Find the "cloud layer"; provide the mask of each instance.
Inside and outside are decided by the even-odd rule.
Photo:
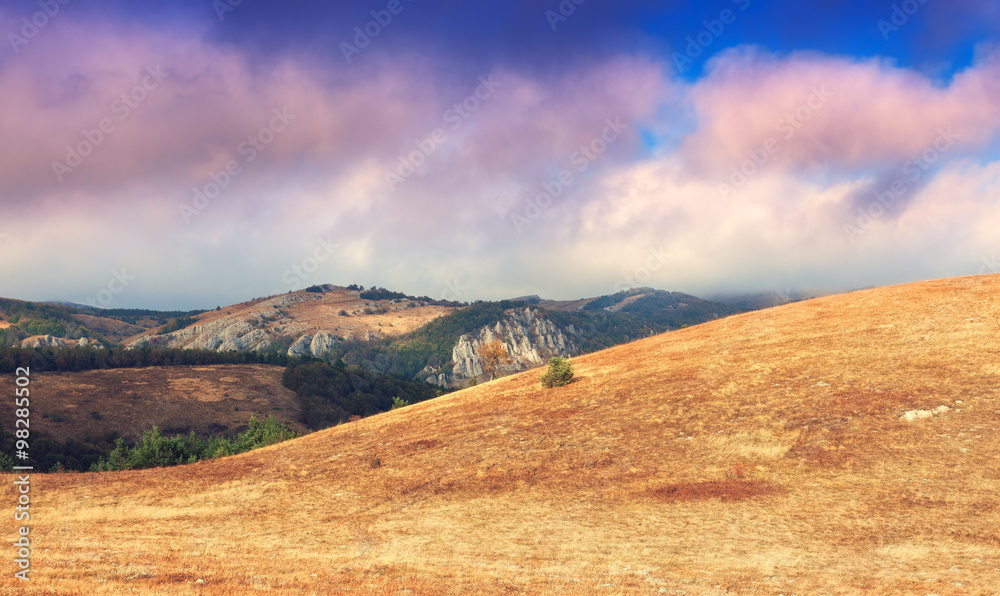
[[[888,61],[805,52],[776,53],[747,44],[717,53],[694,82],[677,75],[669,58],[644,51],[618,51],[549,71],[498,60],[477,71],[443,53],[371,51],[362,69],[295,50],[266,58],[198,28],[125,26],[67,18],[54,19],[40,36],[0,63],[0,88],[5,89],[0,142],[0,296],[87,301],[124,268],[134,279],[110,306],[205,307],[320,282],[378,284],[433,297],[462,286],[462,300],[537,293],[561,299],[606,293],[633,283],[696,292],[812,285],[836,289],[977,272],[995,252],[997,209],[1000,54],[983,49],[974,64],[944,82]],[[317,249],[331,254],[309,272]]]

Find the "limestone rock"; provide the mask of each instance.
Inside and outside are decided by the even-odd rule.
[[[493,325],[482,328],[476,333],[461,336],[453,349],[452,358],[454,365],[452,375],[445,376],[446,382],[441,384],[452,386],[462,384],[465,380],[483,375],[485,371],[477,352],[482,344],[498,339],[504,344],[512,359],[510,363],[500,366],[498,374],[517,372],[542,365],[552,356],[569,356],[577,351],[576,345],[568,334],[577,335],[575,330],[563,330],[537,310],[527,307],[505,311],[504,318]]]
[[[289,356],[294,357],[305,356],[310,354],[310,349],[311,339],[309,335],[303,335],[296,340],[289,348],[287,352]]]
[[[334,336],[327,332],[318,332],[313,338],[310,344],[310,350],[313,356],[320,357],[324,356],[330,352],[336,342]]]

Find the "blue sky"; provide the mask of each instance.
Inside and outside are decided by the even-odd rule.
[[[8,40],[0,52],[0,87],[5,101],[0,178],[0,296],[88,302],[124,273],[129,282],[106,307],[204,308],[319,282],[377,284],[412,293],[472,300],[532,294],[562,299],[601,294],[638,283],[699,294],[801,288],[838,290],[955,275],[993,273],[997,204],[1000,7],[986,0],[885,2],[526,2],[247,2],[0,2],[0,28]],[[650,267],[650,254],[670,254]]]

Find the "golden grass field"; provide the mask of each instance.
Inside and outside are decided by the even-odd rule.
[[[574,359],[577,379],[567,387],[545,390],[537,382],[542,371],[534,370],[248,454],[178,468],[119,473],[32,475],[33,581],[15,582],[11,562],[0,589],[9,594],[865,594],[997,594],[1000,581],[1000,275],[927,282],[826,297],[718,320]],[[949,411],[909,422],[899,419],[906,410],[950,407]],[[13,478],[0,477],[0,500],[14,504]]]

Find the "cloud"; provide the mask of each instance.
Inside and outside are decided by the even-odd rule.
[[[759,151],[770,138],[779,149],[769,155],[768,167],[799,171],[833,171],[840,174],[899,166],[931,146],[942,130],[952,130],[957,137],[954,154],[983,149],[1000,131],[1000,108],[994,99],[1000,92],[1000,53],[987,54],[944,86],[912,70],[898,68],[880,59],[862,60],[805,53],[777,56],[749,46],[722,53],[712,60],[706,77],[691,87],[691,101],[697,111],[698,129],[681,147],[691,167],[702,173],[721,176]]]
[[[916,272],[961,271],[962,260],[991,249],[981,221],[996,221],[994,147],[1000,128],[1000,57],[983,49],[974,64],[944,83],[884,60],[807,53],[775,54],[754,46],[740,46],[710,58],[702,79],[682,80],[656,55],[616,52],[547,70],[504,61],[472,63],[440,54],[374,48],[355,66],[295,48],[269,55],[221,40],[214,26],[149,26],[70,18],[68,12],[17,54],[0,62],[6,109],[0,113],[0,207],[4,212],[0,295],[83,300],[105,286],[111,271],[125,266],[136,279],[117,299],[121,305],[195,308],[287,289],[284,273],[307,258],[321,240],[339,247],[306,281],[377,284],[434,297],[456,277],[467,287],[463,300],[535,293],[561,298],[609,292],[661,250],[671,255],[644,283],[687,292],[817,280],[857,286]],[[844,232],[899,179],[906,188],[854,238]],[[67,162],[67,152],[89,153],[59,179],[52,162]],[[965,252],[941,256],[935,246],[961,239]],[[955,131],[945,150],[938,143],[943,129]],[[920,233],[935,238],[934,246],[919,244]],[[750,159],[753,172],[733,180]],[[946,188],[962,189],[962,199],[950,198]]]

